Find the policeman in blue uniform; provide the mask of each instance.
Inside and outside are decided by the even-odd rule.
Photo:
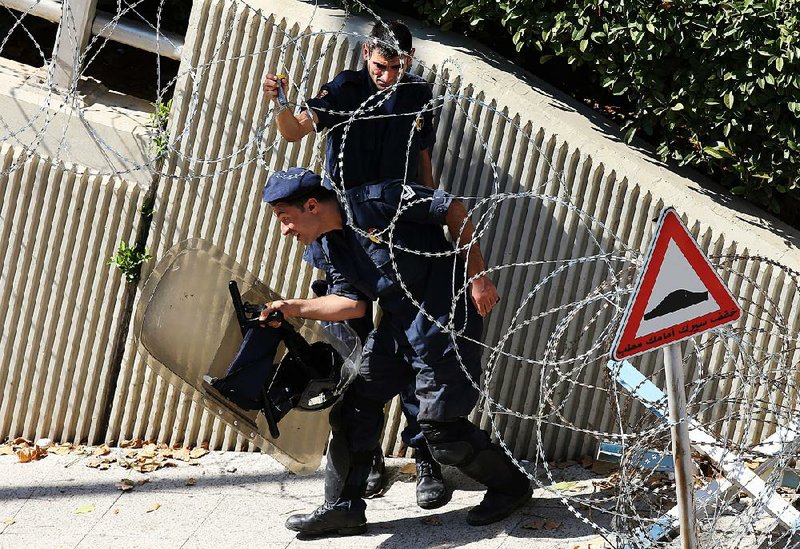
[[[325,169],[327,177],[334,183],[349,188],[363,184],[391,179],[404,179],[434,187],[431,166],[431,149],[435,141],[432,94],[430,86],[424,79],[409,73],[414,52],[410,30],[400,21],[377,22],[363,48],[364,67],[359,71],[344,70],[330,82],[322,86],[317,96],[306,103],[307,107],[296,115],[278,100],[278,87],[288,90],[286,82],[278,82],[275,75],[268,73],[263,84],[264,95],[275,102],[277,111],[276,118],[280,134],[289,141],[298,141],[313,131],[328,130]]]
[[[296,114],[278,99],[278,87],[283,86],[284,97],[289,85],[279,82],[274,74],[267,74],[263,86],[264,96],[275,103],[278,128],[283,137],[290,141],[299,140],[313,131],[327,131],[325,171],[325,185],[349,189],[363,184],[390,179],[406,179],[434,187],[431,165],[431,150],[435,140],[431,86],[423,79],[409,73],[414,53],[411,33],[401,21],[376,22],[362,50],[364,67],[358,71],[344,70],[330,82],[322,86],[317,96],[306,103],[307,108]],[[411,384],[401,392],[401,405],[408,424],[400,435],[405,444],[415,449],[417,468],[417,504],[431,510],[445,505],[450,497],[439,466],[429,454],[416,419],[420,407]],[[369,496],[379,493],[385,485],[383,456],[379,447],[375,453],[367,490]],[[371,315],[369,311],[354,329],[371,329]],[[324,291],[324,285],[318,281],[313,287],[316,294]]]
[[[466,418],[477,401],[480,373],[482,319],[498,301],[493,283],[483,274],[484,264],[463,205],[445,192],[396,180],[351,188],[346,194],[356,227],[368,227],[364,234],[345,223],[345,215],[333,192],[323,186],[320,177],[307,170],[296,168],[271,175],[263,195],[281,224],[282,234],[308,246],[316,264],[330,275],[331,293],[321,298],[281,300],[267,304],[263,317],[276,309],[287,315],[319,320],[343,320],[360,317],[366,310],[366,302],[377,300],[384,313],[378,327],[368,336],[360,373],[343,397],[337,417],[332,417],[332,444],[347,448],[346,476],[331,483],[326,477],[326,502],[312,513],[289,517],[287,527],[305,534],[354,534],[366,531],[364,493],[371,455],[379,441],[384,405],[413,378],[420,403],[418,419],[433,457],[440,463],[455,466],[488,488],[482,503],[467,512],[467,522],[476,526],[503,519],[530,499],[532,491],[527,475],[516,468],[502,449]],[[466,263],[445,238],[441,226],[446,225],[466,257]],[[328,458],[342,459],[340,453]]]

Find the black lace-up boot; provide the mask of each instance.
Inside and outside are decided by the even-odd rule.
[[[290,516],[285,523],[286,528],[311,536],[319,536],[331,534],[344,535],[352,535],[363,534],[367,530],[365,513],[363,509],[354,509],[350,506],[330,503],[326,502],[309,514],[298,514]]]
[[[364,498],[370,498],[381,494],[386,484],[386,472],[384,458],[382,449],[378,446],[373,457],[371,469],[367,478],[367,483]]]
[[[426,444],[422,443],[425,445],[415,449],[415,454],[417,478],[416,495],[418,506],[424,509],[435,509],[443,506],[451,500],[451,492],[446,488],[443,477],[441,465],[433,459]]]

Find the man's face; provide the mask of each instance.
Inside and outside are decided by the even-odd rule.
[[[308,245],[320,236],[319,223],[318,216],[314,214],[320,205],[313,199],[308,199],[302,208],[282,202],[276,203],[273,207],[273,215],[278,219],[280,224],[281,234],[286,237],[294,237],[304,245]]]
[[[410,68],[411,62],[411,57],[406,55],[387,58],[380,54],[375,47],[371,52],[365,44],[363,51],[363,56],[371,79],[375,85],[380,90],[385,89],[395,84],[402,74]]]

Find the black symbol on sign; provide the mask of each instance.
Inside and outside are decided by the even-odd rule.
[[[673,291],[669,294],[654,308],[643,316],[643,320],[649,320],[683,309],[702,302],[708,300],[708,292],[693,292],[683,289]]]

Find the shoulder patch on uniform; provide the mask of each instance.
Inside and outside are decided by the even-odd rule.
[[[401,196],[401,200],[411,200],[409,199],[415,198],[416,195],[413,189],[408,185],[404,183],[403,186],[402,184],[403,190]]]

